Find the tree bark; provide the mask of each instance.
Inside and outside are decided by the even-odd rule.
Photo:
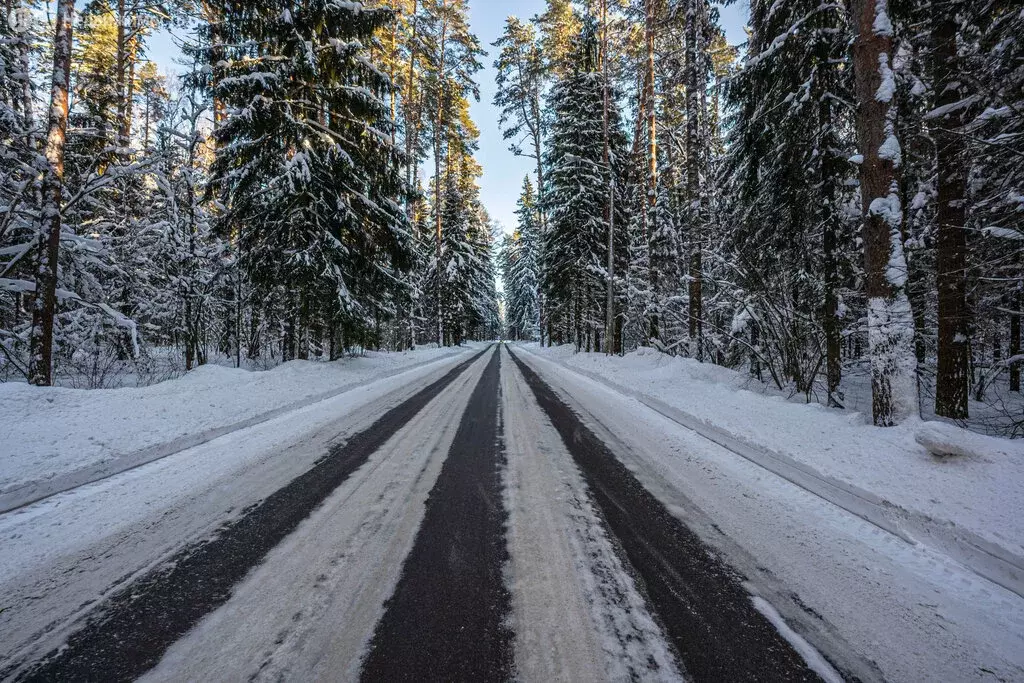
[[[406,126],[405,132],[406,176],[407,191],[411,192],[415,191],[413,174],[414,168],[417,164],[415,145],[420,123],[419,117],[415,115],[418,109],[415,99],[415,91],[418,31],[419,9],[419,0],[413,0],[412,25],[412,32],[410,46],[410,55],[404,106]],[[407,216],[411,222],[415,222],[415,205],[411,196],[407,201]]]
[[[967,246],[966,235],[966,197],[968,165],[963,140],[957,129],[963,124],[963,108],[958,108],[933,120],[937,154],[938,182],[936,264],[936,281],[938,293],[938,356],[935,408],[936,415],[965,420],[968,416],[969,370],[968,336],[969,332],[969,314],[966,298]],[[937,107],[952,105],[961,99],[962,68],[957,53],[957,28],[953,13],[935,11],[932,20],[932,68]]]
[[[823,156],[821,164],[821,179],[824,201],[822,221],[823,237],[823,258],[824,304],[822,322],[825,339],[827,401],[829,406],[836,407],[840,406],[838,394],[842,376],[841,357],[841,326],[839,316],[839,288],[838,243],[841,209],[836,193],[837,185],[841,177],[841,165],[846,163],[836,153],[839,146],[832,129],[833,119],[831,100],[826,88],[819,92],[821,124],[828,129],[822,136],[821,143]]]
[[[609,189],[606,210],[607,236],[607,272],[605,312],[606,335],[610,339],[614,333],[615,314],[614,309],[614,241],[615,219],[615,176],[610,154],[610,130],[609,121],[611,104],[610,99],[608,63],[608,13],[607,0],[602,0],[602,42],[601,55],[603,106],[602,132],[603,138],[603,163],[608,174]],[[611,345],[608,345],[608,354],[612,352]]]
[[[117,144],[119,148],[125,146],[124,139],[127,118],[126,109],[126,54],[127,50],[126,43],[126,15],[125,0],[117,0],[116,9],[116,17],[117,27],[115,47],[115,78],[117,94],[117,117],[118,134]]]
[[[872,377],[873,419],[877,426],[893,426],[918,412],[913,316],[906,290],[907,269],[901,232],[902,210],[898,194],[899,178],[899,151],[894,122],[895,79],[890,67],[893,45],[892,28],[887,12],[887,0],[851,0],[849,7],[856,36],[853,45],[853,63],[857,104],[856,123],[859,147],[864,160],[859,166],[862,204],[862,239],[864,246],[865,289],[868,300],[868,330]]]
[[[645,18],[645,47],[646,53],[644,102],[647,134],[647,148],[645,188],[645,197],[644,230],[648,240],[657,237],[656,214],[658,173],[657,164],[657,125],[655,99],[655,21],[654,0],[644,0]],[[652,313],[650,323],[650,337],[657,340],[660,336],[659,324],[661,308],[660,285],[660,272],[649,246],[649,267],[653,301]]]
[[[1021,355],[1021,312],[1024,307],[1024,297],[1019,290],[1013,303],[1013,311],[1010,315],[1009,342],[1009,357],[1013,359]],[[1019,360],[1010,361],[1009,376],[1009,391],[1020,393],[1021,389],[1021,369],[1024,363]]]
[[[434,126],[435,198],[434,208],[435,212],[435,224],[436,292],[438,316],[438,346],[444,346],[444,330],[442,296],[443,292],[442,279],[442,197],[441,150],[444,127],[443,116],[443,108],[446,82],[445,63],[447,25],[446,20],[441,30],[441,35],[439,48],[438,83],[436,118]]]
[[[122,149],[129,146],[131,133],[132,103],[134,96],[134,74],[135,64],[134,43],[137,38],[136,10],[127,6],[128,0],[117,0],[116,13],[117,29],[115,51],[116,64],[117,112],[117,146]]]
[[[30,342],[29,382],[39,386],[52,386],[53,333],[56,310],[56,294],[61,231],[64,176],[64,157],[69,111],[69,92],[73,28],[74,0],[59,0],[57,4],[53,48],[53,66],[46,152],[47,167],[43,180],[42,195],[44,203],[42,209],[38,248],[39,257],[35,283],[35,300],[33,306],[33,321]]]
[[[689,204],[689,309],[688,314],[690,349],[690,356],[702,361],[703,353],[701,340],[703,311],[702,303],[702,204],[700,170],[700,96],[701,86],[698,43],[700,11],[703,0],[689,0],[686,22],[686,64],[687,192]]]
[[[543,162],[542,151],[543,126],[542,117],[542,109],[540,101],[540,92],[537,91],[532,107],[533,113],[535,117],[533,134],[534,152],[536,159],[537,189],[537,211],[539,223],[540,234],[542,238],[547,233],[547,219],[545,203]],[[537,301],[538,305],[538,333],[540,346],[544,347],[545,309],[545,302],[543,292],[538,291]]]

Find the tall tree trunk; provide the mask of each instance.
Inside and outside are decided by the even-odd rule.
[[[215,66],[223,60],[222,40],[220,26],[221,18],[207,0],[201,0],[201,12],[203,20],[209,27],[210,36],[209,61],[211,66]],[[226,116],[226,110],[222,99],[213,94],[213,127],[214,131],[220,128]],[[218,81],[214,79],[211,85],[215,89]]]
[[[250,316],[249,333],[247,345],[247,359],[254,360],[260,357],[261,351],[260,308],[255,305],[250,305]]]
[[[839,407],[838,394],[842,375],[841,360],[841,327],[839,317],[839,287],[838,240],[841,221],[840,214],[841,208],[836,194],[837,185],[841,179],[841,168],[846,162],[837,155],[838,144],[833,131],[833,117],[830,95],[823,90],[819,93],[821,125],[826,128],[821,139],[823,157],[821,163],[821,180],[824,197],[822,222],[823,236],[823,258],[824,304],[822,319],[826,350],[826,380],[828,406]]]
[[[1019,288],[1012,304],[1013,310],[1010,315],[1009,340],[1009,356],[1010,360],[1009,377],[1009,391],[1020,393],[1021,389],[1021,369],[1024,365],[1024,361],[1017,359],[1021,354],[1021,313],[1024,308],[1024,298]]]
[[[702,84],[700,74],[698,37],[701,33],[699,26],[704,0],[689,0],[686,22],[686,62],[687,192],[689,204],[689,307],[688,316],[690,347],[690,356],[703,360],[702,335],[702,248],[703,244],[701,171],[700,164],[700,108]]]
[[[236,368],[240,368],[241,364],[241,358],[243,319],[243,289],[242,276],[240,271],[236,271],[235,285],[234,289],[235,307],[235,360]]]
[[[657,166],[657,127],[655,97],[655,13],[654,8],[655,0],[644,0],[645,18],[645,40],[646,58],[644,99],[647,137],[647,169],[644,185],[645,189],[644,230],[648,240],[657,239],[656,215],[658,171]],[[653,300],[653,309],[650,322],[650,335],[652,339],[660,339],[661,287],[661,274],[651,249],[648,246],[650,278]]]
[[[147,155],[149,151],[150,137],[151,115],[151,105],[153,98],[151,93],[147,93],[145,96],[145,111],[143,123],[143,152]]]
[[[537,188],[537,212],[541,238],[547,233],[547,216],[545,204],[544,179],[542,152],[543,133],[542,112],[540,100],[540,93],[538,92],[532,108],[535,116],[533,141],[536,160]],[[537,291],[537,326],[540,346],[544,347],[545,333],[545,301],[543,292]]]
[[[938,356],[935,408],[936,415],[957,419],[968,418],[969,364],[968,344],[969,324],[966,297],[967,244],[966,237],[966,191],[968,166],[962,137],[958,131],[963,122],[963,108],[955,110],[935,118],[934,133],[937,154],[938,182],[936,264],[936,281],[938,293]],[[932,11],[932,68],[937,107],[949,106],[961,100],[963,95],[959,85],[964,78],[957,50],[957,28],[954,14],[950,12]]]
[[[184,305],[185,329],[185,371],[187,372],[193,369],[195,361],[195,348],[193,328],[192,300],[190,296],[186,295]]]
[[[41,386],[50,386],[52,382],[53,337],[61,230],[64,175],[64,156],[69,110],[69,91],[73,29],[74,0],[59,0],[57,4],[53,48],[53,65],[46,151],[47,169],[43,179],[42,195],[43,201],[38,247],[38,265],[36,275],[28,378],[30,383]]]
[[[124,106],[125,111],[122,134],[126,146],[130,146],[134,119],[134,102],[136,83],[136,70],[138,59],[138,52],[139,30],[137,13],[133,12],[131,20],[131,37],[127,42],[126,47],[128,48],[127,79]]]
[[[414,169],[417,165],[415,144],[418,136],[420,121],[417,115],[418,109],[415,92],[418,31],[419,7],[419,0],[413,0],[412,25],[409,64],[406,87],[404,110],[406,124],[405,135],[406,169],[406,182],[408,191],[415,191]],[[410,221],[415,222],[415,203],[410,196],[407,202],[407,214]]]
[[[907,268],[901,232],[902,210],[898,194],[899,178],[899,146],[894,123],[895,78],[890,67],[893,45],[892,28],[887,11],[887,0],[850,0],[851,20],[856,32],[853,48],[853,63],[857,104],[856,123],[859,147],[864,160],[859,167],[862,202],[862,239],[864,246],[865,289],[868,300],[868,331],[872,376],[873,417],[876,426],[896,425],[918,412],[913,316],[906,290]]]
[[[128,115],[129,105],[127,89],[128,40],[127,31],[128,11],[126,5],[126,0],[117,0],[116,9],[116,19],[117,26],[115,48],[115,78],[117,94],[117,139],[116,144],[120,149],[128,146]]]
[[[434,207],[435,213],[435,248],[437,285],[438,333],[438,346],[444,345],[444,332],[442,296],[443,292],[442,279],[442,176],[441,170],[442,162],[441,152],[444,133],[443,108],[446,87],[445,58],[447,31],[446,19],[441,31],[440,46],[439,52],[440,58],[438,69],[438,86],[436,116],[434,127],[434,151],[435,173],[434,181],[435,199]]]
[[[615,218],[615,173],[612,167],[610,151],[610,129],[609,122],[611,102],[610,97],[608,63],[608,0],[602,0],[602,45],[601,49],[603,104],[602,134],[603,138],[603,163],[608,174],[609,185],[606,211],[607,235],[607,272],[605,312],[606,335],[610,338],[613,334],[615,317],[614,306],[614,240]],[[611,354],[611,345],[607,349]]]

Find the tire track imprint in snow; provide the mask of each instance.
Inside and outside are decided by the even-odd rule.
[[[230,599],[232,586],[239,581],[392,436],[488,350],[484,351],[459,365],[335,449],[326,458],[254,507],[212,539],[187,548],[167,563],[127,586],[88,616],[83,628],[68,639],[68,643],[18,675],[20,680],[126,680],[135,678],[157,663],[166,649],[205,615]],[[13,668],[0,672],[0,679],[16,674]]]
[[[661,624],[680,657],[689,677],[698,681],[815,681],[820,679],[763,614],[756,610],[735,572],[716,557],[707,546],[656,499],[534,371],[511,352],[509,353],[580,469],[608,531],[615,537],[644,588],[650,610],[660,618]]]
[[[517,672],[523,681],[627,680],[676,681],[683,679],[669,644],[647,609],[615,546],[603,528],[579,471],[550,421],[536,403],[518,370],[509,362],[502,369],[503,409],[508,458],[505,497],[509,513],[508,540],[511,558],[507,577],[513,597]]]

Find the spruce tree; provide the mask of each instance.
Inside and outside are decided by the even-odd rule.
[[[850,31],[845,14],[839,8],[823,8],[815,1],[798,1],[775,7],[764,1],[752,4],[750,54],[742,70],[729,82],[728,101],[734,107],[730,129],[729,151],[724,168],[729,221],[732,225],[725,258],[734,264],[729,279],[734,283],[735,315],[741,317],[748,337],[756,326],[765,346],[771,349],[768,368],[779,384],[794,383],[797,391],[810,393],[820,367],[825,369],[828,402],[838,405],[841,374],[840,349],[843,321],[839,314],[844,282],[849,280],[852,234],[847,209],[855,166],[846,161],[852,154],[847,131],[853,126],[846,105],[852,89],[846,54]]]
[[[216,100],[223,103],[228,116],[215,134],[219,147],[213,167],[212,185],[224,209],[217,222],[220,234],[237,240],[238,260],[260,294],[266,294],[281,284],[285,289],[285,355],[290,358],[307,354],[310,330],[342,327],[370,339],[378,316],[394,315],[394,289],[403,287],[398,275],[410,268],[412,256],[410,228],[403,207],[406,189],[400,174],[400,156],[387,132],[392,125],[386,98],[393,84],[365,58],[374,34],[394,18],[390,12],[319,0],[283,12],[276,3],[219,0],[213,10],[222,18],[207,56],[212,61],[208,83]]]
[[[572,341],[579,348],[597,348],[604,325],[604,294],[606,290],[607,229],[609,172],[615,172],[606,165],[601,147],[593,143],[603,137],[605,107],[603,78],[598,60],[598,47],[594,24],[588,21],[578,37],[568,65],[570,69],[553,87],[549,99],[553,117],[546,158],[548,187],[545,193],[549,224],[543,239],[543,288],[551,317],[552,335],[560,342]],[[609,124],[613,159],[624,143],[613,96]]]
[[[539,334],[539,291],[538,252],[540,235],[538,215],[534,191],[531,181],[526,176],[517,206],[517,228],[510,234],[506,235],[502,243],[501,262],[501,272],[504,285],[506,328],[513,339],[533,340]]]

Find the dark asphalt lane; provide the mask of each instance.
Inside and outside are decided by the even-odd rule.
[[[504,531],[507,516],[503,505],[501,471],[504,463],[499,420],[499,353],[496,349],[474,391],[437,481],[427,501],[425,516],[394,592],[377,627],[362,669],[363,681],[501,681],[511,678],[513,664],[512,635],[506,624],[511,607],[502,572],[507,556]]]

